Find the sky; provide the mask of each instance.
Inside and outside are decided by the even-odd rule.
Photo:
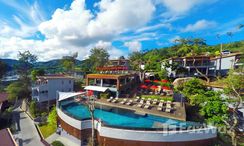
[[[62,58],[62,56],[71,55],[78,51],[78,59],[82,60],[88,57],[92,48],[105,48],[113,59],[122,56],[126,57],[131,53],[135,51],[147,50],[175,45],[175,39],[184,38],[192,38],[196,37],[205,39],[208,45],[212,45],[220,43],[226,43],[240,40],[244,40],[244,28],[240,29],[237,26],[244,23],[244,4],[243,0],[73,0],[0,0],[0,58],[4,58],[17,59],[18,53],[28,50],[33,54],[37,56],[39,61],[45,61]],[[234,32],[232,37],[225,34],[228,32]]]

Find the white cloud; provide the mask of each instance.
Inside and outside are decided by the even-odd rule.
[[[152,15],[155,9],[153,5],[150,0],[117,0],[113,1],[109,0],[103,0],[97,4],[100,10],[95,17],[90,11],[85,9],[85,0],[77,0],[72,3],[70,10],[57,9],[53,15],[51,20],[42,23],[39,27],[40,31],[48,38],[52,38],[56,37],[61,40],[80,46],[86,46],[91,43],[95,43],[100,40],[106,41],[110,41],[116,36],[126,31],[137,28],[144,25],[151,20]],[[136,7],[138,9],[133,9]]]
[[[130,52],[135,52],[140,51],[142,46],[140,42],[136,41],[131,41],[133,42],[126,42],[125,41],[124,46],[128,47]]]
[[[216,26],[217,24],[216,22],[212,21],[210,21],[202,19],[202,20],[197,21],[196,23],[187,25],[187,26],[180,31],[185,32],[195,32],[200,30],[209,29]]]
[[[162,24],[158,24],[150,26],[143,27],[135,31],[138,33],[144,32],[147,31],[151,31],[164,27],[170,29],[172,29],[172,27],[170,23],[160,23]]]
[[[180,15],[184,15],[188,12],[194,8],[203,4],[211,4],[217,1],[218,0],[156,0],[156,3],[159,4],[163,4],[163,5],[167,10],[163,15],[163,16],[168,17],[176,17]]]
[[[0,41],[5,42],[0,45],[0,57],[16,58],[18,51],[30,50],[34,54],[38,55],[40,60],[48,60],[62,57],[64,55],[68,55],[74,52],[79,52],[79,59],[84,59],[89,53],[90,49],[98,45],[107,45],[111,58],[115,58],[125,54],[123,51],[112,46],[111,41],[122,33],[142,27],[150,21],[155,10],[154,6],[150,0],[102,0],[95,5],[98,7],[98,12],[95,14],[86,8],[85,4],[85,0],[74,0],[69,8],[65,9],[58,8],[53,14],[50,20],[42,22],[38,27],[38,30],[45,36],[45,40],[42,41],[38,40],[29,40],[19,37],[20,35],[14,37],[10,36],[7,38],[0,35]],[[7,27],[9,25],[4,25],[4,31],[14,34],[14,31]],[[41,15],[37,13],[33,15],[30,10],[30,17],[41,19]],[[33,6],[33,11],[39,7],[37,6]]]

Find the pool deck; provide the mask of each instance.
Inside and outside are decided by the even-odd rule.
[[[173,104],[173,111],[170,113],[168,113],[164,111],[158,111],[157,108],[158,105],[152,105],[151,103],[151,108],[147,109],[137,107],[135,106],[139,103],[137,102],[133,102],[133,104],[129,106],[130,105],[126,105],[119,103],[124,99],[122,98],[121,97],[117,103],[113,103],[109,102],[105,99],[98,99],[96,102],[97,104],[104,105],[111,107],[115,107],[124,109],[133,110],[135,111],[135,113],[144,115],[147,114],[164,117],[173,119],[182,121],[186,121],[186,115],[185,106],[183,103],[182,107],[180,102],[172,102]]]

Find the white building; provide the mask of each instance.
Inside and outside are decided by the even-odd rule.
[[[171,77],[175,78],[180,77],[188,77],[199,76],[195,68],[196,68],[204,74],[210,77],[214,77],[218,75],[219,71],[220,72],[222,76],[228,75],[227,74],[230,69],[239,68],[237,67],[243,64],[239,63],[241,57],[241,53],[232,53],[230,54],[223,54],[221,59],[220,56],[211,57],[207,56],[184,57],[171,58],[167,60],[170,66],[171,65],[175,65],[177,66],[175,70],[170,67],[166,66],[165,62],[162,63],[162,68],[165,68],[168,72],[168,76]],[[194,59],[195,60],[195,64],[193,66],[193,64]],[[221,68],[220,66],[221,63]]]
[[[32,99],[37,101],[38,102],[43,102],[47,101],[56,100],[56,95],[57,91],[64,92],[72,92],[74,89],[74,78],[69,76],[61,75],[49,75],[45,76],[38,76],[35,84],[32,88]]]

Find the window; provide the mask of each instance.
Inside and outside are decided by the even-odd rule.
[[[69,80],[69,84],[71,84],[71,80]]]
[[[62,79],[62,84],[64,84],[64,81]]]
[[[71,88],[69,88],[69,92],[71,92]]]

